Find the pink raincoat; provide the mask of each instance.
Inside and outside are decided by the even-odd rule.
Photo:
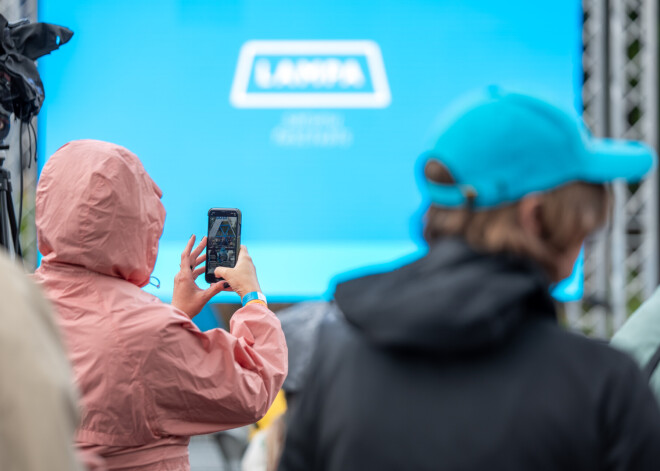
[[[272,312],[257,302],[237,311],[231,320],[230,333],[220,329],[201,332],[184,313],[139,289],[147,284],[154,266],[165,216],[160,190],[148,175],[135,155],[120,146],[97,141],[73,141],[59,149],[44,166],[37,191],[36,216],[39,249],[43,256],[42,263],[35,275],[58,311],[58,320],[82,397],[83,414],[77,437],[79,448],[104,456],[109,469],[161,470],[189,470],[188,449],[189,437],[253,423],[264,415],[280,388],[287,372],[287,349],[279,321]]]

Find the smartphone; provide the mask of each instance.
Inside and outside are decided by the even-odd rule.
[[[215,268],[220,266],[233,268],[236,264],[240,248],[241,222],[241,214],[240,210],[234,208],[230,209],[224,208],[213,208],[208,211],[208,228],[206,252],[206,269],[205,278],[208,283],[214,283],[223,279],[221,278],[216,278],[214,274]]]

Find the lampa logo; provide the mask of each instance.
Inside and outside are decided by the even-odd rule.
[[[366,40],[352,41],[331,40],[327,41],[247,41],[241,49],[230,97],[233,106],[239,108],[385,108],[391,103],[391,96],[380,49],[375,42]]]

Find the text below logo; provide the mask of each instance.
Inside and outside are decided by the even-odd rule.
[[[384,108],[390,104],[391,97],[381,53],[377,44],[372,41],[338,41],[248,41],[241,49],[230,97],[231,104],[238,108]]]

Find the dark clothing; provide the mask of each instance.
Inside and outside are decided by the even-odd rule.
[[[333,470],[527,470],[660,470],[660,412],[635,363],[622,353],[578,335],[566,332],[557,323],[554,304],[548,293],[549,284],[536,265],[508,255],[485,255],[474,252],[462,242],[451,238],[435,245],[426,257],[392,272],[369,276],[339,285],[334,299],[345,317],[330,318],[322,325],[308,381],[292,416],[280,469],[288,471]]]

